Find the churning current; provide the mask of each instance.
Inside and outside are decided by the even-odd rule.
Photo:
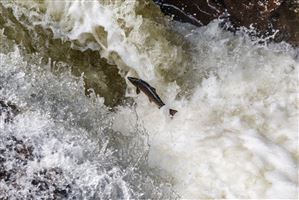
[[[27,1],[5,0],[0,2],[0,101],[12,104],[18,109],[17,114],[11,115],[11,108],[0,113],[0,199],[149,199],[260,198],[298,198],[298,84],[299,50],[286,43],[273,44],[250,38],[245,30],[233,33],[221,29],[217,20],[200,28],[172,21],[162,15],[153,3],[141,0],[119,1],[93,0]],[[139,77],[154,86],[166,105],[159,109],[142,93],[137,95],[134,87],[126,80],[127,76]],[[172,119],[168,114],[169,107],[178,111]]]

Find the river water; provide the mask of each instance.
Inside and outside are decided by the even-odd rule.
[[[0,98],[19,106],[20,112],[11,123],[4,123],[5,116],[1,115],[0,132],[0,149],[2,153],[1,167],[11,173],[10,177],[0,179],[0,199],[74,198],[79,199],[145,199],[206,198],[298,198],[298,90],[299,50],[285,43],[267,44],[261,39],[249,37],[245,29],[234,34],[221,29],[218,19],[201,28],[172,21],[162,15],[153,3],[142,0],[121,1],[117,0],[32,1],[2,0],[0,4],[1,13],[0,20]],[[136,95],[134,87],[126,80],[126,76],[140,77],[150,83],[167,105],[159,109],[142,94]],[[25,160],[8,147],[18,142],[30,148],[32,158]],[[168,115],[168,108],[179,110],[172,119]]]

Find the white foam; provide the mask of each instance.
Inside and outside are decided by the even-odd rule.
[[[152,104],[148,103],[147,99],[143,94],[136,98],[138,115],[149,133],[151,149],[150,154],[150,164],[161,169],[164,174],[173,174],[175,188],[183,198],[297,198],[298,192],[298,75],[299,62],[292,56],[292,48],[287,52],[278,50],[285,44],[268,47],[255,45],[242,36],[234,36],[215,28],[218,24],[211,24],[207,27],[197,30],[192,39],[193,44],[197,44],[198,51],[194,55],[198,61],[193,67],[195,72],[201,70],[202,65],[209,65],[210,75],[201,81],[195,76],[189,78],[198,85],[189,99],[177,100],[171,104],[179,111],[172,120],[167,120],[166,116]],[[208,49],[201,50],[209,45]],[[220,66],[216,61],[222,62]]]
[[[5,123],[5,116],[1,114],[0,122],[1,173],[3,178],[0,182],[0,199],[41,198],[62,198],[101,199],[105,198],[112,199],[150,198],[148,197],[162,198],[168,187],[160,178],[143,174],[139,168],[148,150],[146,139],[141,138],[142,132],[138,127],[134,127],[130,134],[124,135],[120,132],[114,132],[111,128],[114,113],[109,112],[107,107],[103,103],[103,99],[92,93],[89,97],[85,96],[83,79],[73,77],[68,70],[56,76],[38,61],[34,60],[38,65],[25,60],[18,49],[8,54],[0,54],[0,93],[1,99],[13,102],[21,112],[9,123]],[[161,188],[153,184],[157,181],[160,183]],[[149,195],[150,191],[155,193]]]
[[[168,106],[179,111],[172,120],[165,113],[165,109],[160,110],[143,95],[136,97],[136,111],[130,107],[119,108],[113,128],[125,135],[130,135],[136,121],[143,124],[149,135],[150,150],[149,155],[149,165],[160,170],[161,175],[170,175],[173,179],[173,187],[184,198],[298,198],[298,73],[299,63],[295,57],[296,51],[286,44],[280,44],[265,46],[253,44],[243,32],[235,34],[223,31],[218,26],[218,22],[214,22],[205,27],[190,29],[189,25],[177,24],[173,29],[184,37],[184,41],[191,44],[188,52],[183,52],[181,46],[175,44],[165,34],[171,34],[158,24],[135,13],[139,5],[137,1],[119,1],[115,2],[93,1],[47,1],[44,26],[52,28],[57,37],[79,40],[82,46],[89,47],[90,43],[86,35],[92,34],[92,44],[96,43],[103,56],[118,64],[119,69],[137,75],[153,84]],[[96,32],[96,27],[103,27],[107,34],[107,38]],[[173,97],[180,91],[190,94],[179,99]],[[163,79],[180,81],[180,89],[175,82],[169,83]],[[114,50],[119,56],[112,55]],[[120,25],[122,20],[124,25]]]

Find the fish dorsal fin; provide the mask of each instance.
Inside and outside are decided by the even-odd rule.
[[[136,88],[136,93],[139,94],[140,92],[140,90],[137,86]]]

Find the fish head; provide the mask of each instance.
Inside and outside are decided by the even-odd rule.
[[[127,77],[127,78],[134,86],[138,87],[138,85],[140,81],[140,79],[132,77]]]

